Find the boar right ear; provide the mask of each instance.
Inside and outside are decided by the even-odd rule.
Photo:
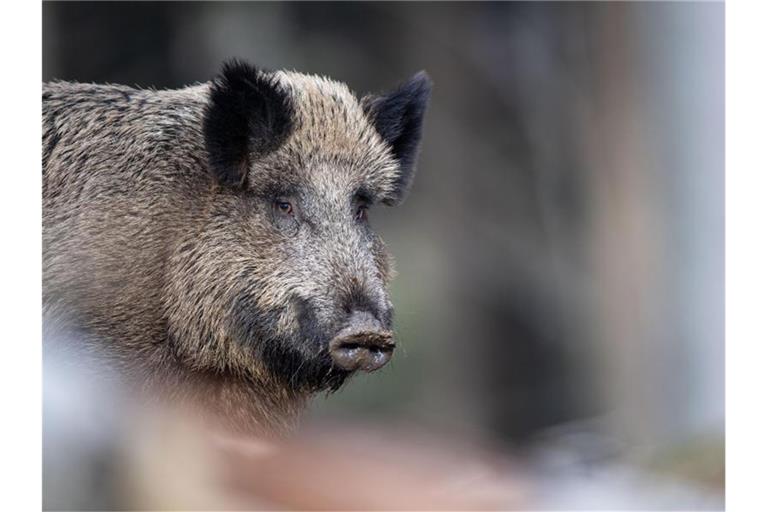
[[[250,158],[254,155],[265,154],[279,147],[290,134],[292,127],[292,111],[290,99],[271,74],[258,70],[250,64],[235,59],[225,63],[220,74],[213,80],[205,113],[203,130],[210,168],[219,184],[226,186],[244,186],[250,164]]]
[[[381,96],[373,95],[366,96],[362,100],[363,109],[377,131],[390,146],[400,168],[395,184],[395,188],[391,197],[383,201],[388,204],[396,204],[401,202],[407,193],[413,179],[421,138],[423,119],[430,98],[432,83],[426,72],[421,71],[399,86],[392,92]]]

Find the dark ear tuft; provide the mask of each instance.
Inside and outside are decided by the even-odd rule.
[[[412,182],[421,138],[423,119],[430,97],[432,83],[426,72],[421,71],[399,86],[391,93],[381,96],[366,96],[362,101],[363,108],[378,132],[386,142],[390,144],[394,155],[400,164],[400,171],[394,195],[385,201],[390,204],[399,203],[405,196]]]
[[[251,155],[265,154],[279,147],[290,134],[292,127],[292,110],[289,96],[278,85],[272,75],[258,70],[250,64],[237,60],[230,60],[225,63],[220,74],[213,80],[204,120],[204,136],[211,170],[220,184],[227,186],[244,185]]]

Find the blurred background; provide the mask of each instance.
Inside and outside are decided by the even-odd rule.
[[[408,201],[398,209],[374,208],[371,219],[396,258],[399,275],[392,288],[400,350],[388,367],[374,374],[357,377],[336,394],[317,398],[304,423],[308,426],[335,423],[371,425],[393,432],[403,428],[479,441],[521,463],[540,498],[526,508],[723,508],[724,482],[724,6],[716,2],[580,3],[221,2],[43,3],[43,78],[173,88],[211,79],[225,58],[240,56],[262,67],[328,75],[361,94],[385,90],[423,68],[435,83],[416,180]]]

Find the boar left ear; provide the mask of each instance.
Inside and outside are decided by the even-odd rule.
[[[285,91],[280,88],[273,74],[258,70],[250,64],[237,60],[230,60],[224,64],[221,72],[212,82],[204,120],[204,135],[210,169],[218,183],[225,186],[244,186],[252,156],[269,153],[281,145],[289,135],[292,128],[292,109],[290,99]]]
[[[384,201],[389,204],[397,204],[403,200],[411,184],[415,171],[415,166],[420,144],[423,120],[431,93],[432,83],[426,72],[421,71],[399,86],[391,93],[381,96],[367,96],[362,99],[363,109],[380,135],[391,147],[394,155],[400,165],[400,170],[393,195]]]

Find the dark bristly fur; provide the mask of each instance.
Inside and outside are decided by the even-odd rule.
[[[386,201],[391,204],[397,204],[404,198],[412,183],[421,135],[424,114],[427,107],[432,85],[431,81],[426,73],[422,71],[390,93],[383,96],[369,96],[363,99],[363,108],[371,118],[374,125],[385,141],[391,145],[395,158],[399,161],[401,169],[398,179],[395,194]]]
[[[388,330],[393,312],[386,288],[391,278],[390,259],[383,244],[357,210],[360,206],[400,202],[411,181],[430,86],[426,75],[420,73],[391,94],[366,100],[366,109],[342,83],[292,72],[264,72],[240,61],[230,61],[212,82],[176,90],[140,90],[123,86],[56,82],[43,85],[43,305],[46,344],[75,337],[87,349],[101,353],[111,368],[147,389],[162,389],[169,398],[183,402],[197,393],[235,429],[281,431],[291,426],[308,397],[317,391],[338,389],[350,373],[334,366],[327,344],[354,310],[366,310]]]
[[[250,159],[277,149],[289,135],[292,128],[292,110],[289,96],[282,91],[272,75],[260,72],[249,64],[236,60],[231,60],[224,64],[221,75],[213,81],[210,92],[210,100],[204,116],[204,134],[211,170],[223,185],[239,185],[246,176]]]

